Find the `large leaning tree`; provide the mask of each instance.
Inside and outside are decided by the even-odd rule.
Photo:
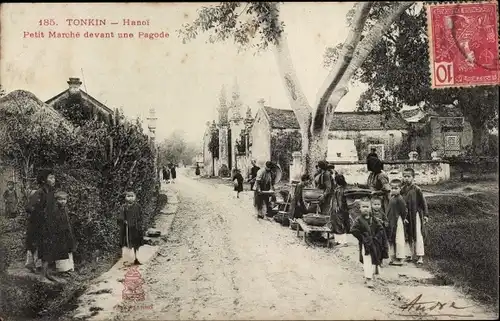
[[[225,41],[232,38],[236,44],[243,48],[251,46],[261,50],[271,47],[274,51],[280,75],[286,90],[290,105],[295,114],[301,129],[302,141],[302,165],[304,172],[313,173],[315,162],[326,158],[328,133],[336,108],[343,97],[347,94],[349,82],[357,70],[390,27],[413,2],[366,2],[356,5],[348,35],[342,46],[336,63],[330,68],[330,72],[319,91],[314,105],[308,101],[303,91],[296,73],[295,67],[290,56],[284,24],[280,19],[280,3],[266,2],[223,2],[217,5],[204,7],[199,10],[199,16],[191,23],[185,24],[179,32],[184,41],[196,38],[199,32],[210,32],[209,42]],[[369,14],[375,7],[379,8],[380,16],[377,21],[369,20]]]
[[[498,116],[498,86],[480,86],[468,88],[456,88],[432,89],[429,65],[429,48],[427,32],[427,20],[425,8],[421,6],[414,6],[404,12],[383,36],[356,73],[355,80],[367,84],[369,89],[361,95],[358,105],[358,109],[365,109],[377,104],[388,115],[398,111],[405,105],[417,105],[423,103],[424,109],[430,108],[437,111],[447,105],[453,105],[462,112],[465,119],[471,124],[473,131],[473,141],[472,145],[476,154],[486,153],[488,130],[497,126]],[[329,68],[335,64],[341,52],[341,46],[326,48],[324,65]],[[381,14],[380,7],[375,6],[368,16],[368,23],[375,23]],[[348,17],[355,13],[352,9]]]

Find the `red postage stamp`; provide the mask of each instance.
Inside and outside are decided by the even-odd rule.
[[[428,4],[427,8],[430,66],[432,88],[466,87],[486,85],[499,85],[498,15],[498,1],[491,2],[442,4]]]

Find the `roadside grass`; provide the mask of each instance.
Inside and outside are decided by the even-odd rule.
[[[490,305],[496,305],[498,301],[498,253],[499,249],[498,218],[498,191],[489,191],[468,196],[454,195],[438,195],[427,198],[430,218],[426,228],[426,256],[428,260],[428,268],[446,283],[452,283],[477,300]]]

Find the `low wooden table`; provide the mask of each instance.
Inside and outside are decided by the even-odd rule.
[[[307,235],[311,232],[323,232],[327,233],[327,241],[325,246],[330,247],[330,234],[333,232],[326,226],[320,226],[322,227],[309,225],[302,220],[304,219],[299,218],[295,220],[298,223],[296,228],[297,232],[297,236],[300,236],[300,228],[302,228],[303,232],[303,237],[306,244],[309,245],[307,241]]]

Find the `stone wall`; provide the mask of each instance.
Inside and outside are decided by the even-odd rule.
[[[402,173],[404,169],[409,167],[415,169],[415,183],[419,185],[432,185],[444,182],[450,179],[450,166],[448,162],[443,160],[397,160],[395,161],[386,161],[384,165],[384,171],[388,174],[389,179],[402,178]],[[344,175],[348,184],[366,184],[369,173],[365,161],[358,161],[356,162],[331,162],[335,167],[336,171]],[[294,163],[290,167],[291,176],[289,180],[296,180],[300,179],[301,172],[300,161],[300,154],[294,152]]]
[[[405,139],[407,132],[406,130],[365,130],[363,131],[330,131],[328,135],[328,139],[350,139],[355,140],[358,154],[361,160],[365,159],[370,151],[370,144],[384,144],[384,155],[379,155],[379,157],[386,159],[396,159],[400,147]]]

